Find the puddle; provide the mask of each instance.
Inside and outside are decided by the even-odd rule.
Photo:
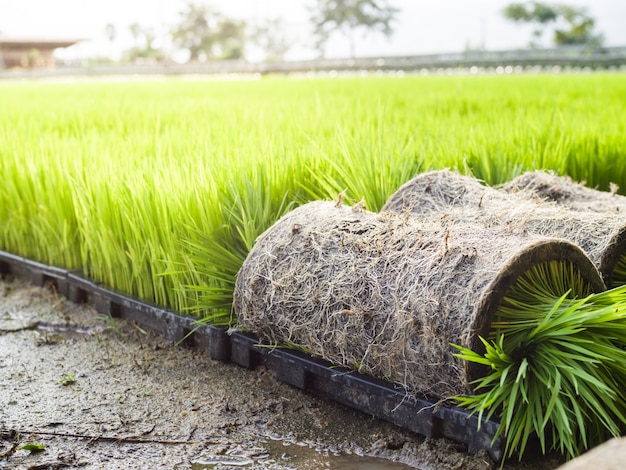
[[[35,343],[39,345],[46,344],[55,344],[64,341],[75,341],[88,335],[94,334],[94,330],[95,329],[79,325],[55,324],[42,322],[38,322],[35,329],[35,330],[39,335]]]
[[[319,451],[313,448],[304,445],[288,443],[284,441],[269,440],[266,445],[267,453],[249,456],[222,455],[203,458],[192,462],[191,470],[208,470],[224,468],[244,468],[255,465],[269,466],[273,463],[298,469],[306,469],[331,468],[335,470],[405,470],[414,468],[404,464],[393,462],[384,459],[354,455],[336,454],[326,450]]]
[[[42,322],[38,322],[37,329],[42,331],[49,332],[55,332],[61,334],[66,334],[71,335],[76,334],[81,335],[87,334],[91,334],[95,331],[91,328],[79,325],[72,325],[54,324]]]
[[[4,334],[17,333],[21,331],[34,331],[37,336],[36,344],[48,344],[57,343],[61,341],[72,341],[85,336],[94,334],[96,329],[81,325],[73,325],[65,323],[50,323],[37,320],[31,320],[19,318],[7,318],[0,322],[0,335]]]
[[[10,317],[1,319],[0,332],[5,333],[14,333],[28,330],[44,332],[53,332],[61,334],[66,334],[70,335],[75,334],[81,335],[92,334],[94,333],[94,328],[86,327],[85,326],[43,322],[38,320],[28,320],[20,318],[15,318]]]

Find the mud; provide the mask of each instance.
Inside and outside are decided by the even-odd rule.
[[[216,469],[237,468],[254,469],[406,469],[479,470],[497,468],[486,454],[469,455],[463,446],[444,439],[426,439],[356,411],[316,397],[282,383],[264,368],[250,371],[231,364],[214,361],[199,352],[176,346],[132,324],[99,315],[90,307],[71,303],[47,290],[28,286],[21,281],[0,281],[0,469],[118,468]],[[542,457],[532,461],[506,463],[505,469],[554,469],[563,461],[555,457]],[[41,444],[45,449],[39,452],[19,449],[26,444]]]

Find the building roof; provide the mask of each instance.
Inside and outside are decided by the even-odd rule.
[[[42,48],[50,49],[68,47],[84,39],[53,39],[31,38],[8,38],[0,36],[0,45],[9,45],[15,47]]]

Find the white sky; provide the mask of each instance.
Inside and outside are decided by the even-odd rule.
[[[133,44],[127,27],[134,22],[153,29],[161,40],[177,21],[186,0],[0,0],[0,37],[41,38],[84,38],[88,40],[65,52],[64,57],[75,58],[97,54],[115,56]],[[476,47],[482,45],[491,50],[526,47],[530,38],[530,29],[507,22],[502,17],[501,10],[513,0],[394,0],[390,2],[401,10],[393,37],[388,39],[381,35],[357,36],[356,56],[399,55],[460,51],[469,46]],[[288,57],[292,59],[305,59],[317,56],[311,48],[308,6],[313,6],[315,0],[195,0],[196,3],[208,3],[226,15],[252,22],[259,21],[266,17],[281,17],[294,46]],[[596,20],[597,30],[605,35],[605,44],[626,46],[626,0],[547,0],[553,2],[587,7],[589,12]],[[349,45],[345,38],[338,36],[331,41],[327,50],[327,57],[345,57],[349,55]],[[118,29],[118,38],[113,44],[105,36],[105,25],[113,23]]]

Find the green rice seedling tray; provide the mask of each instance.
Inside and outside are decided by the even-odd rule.
[[[366,375],[334,366],[330,363],[299,351],[263,345],[254,335],[240,332],[227,333],[226,328],[197,325],[196,320],[152,304],[135,299],[107,288],[75,271],[69,271],[49,266],[5,252],[0,251],[0,275],[17,277],[27,280],[34,285],[51,287],[73,302],[91,304],[98,313],[134,322],[141,328],[149,329],[176,343],[206,351],[212,359],[231,362],[250,369],[263,365],[276,374],[277,379],[303,390],[390,422],[402,428],[427,437],[437,438],[444,437],[466,445],[471,454],[485,449],[494,461],[501,461],[505,442],[502,436],[494,440],[499,424],[497,420],[483,420],[479,427],[478,417],[461,408],[440,403],[435,400],[412,398],[402,388]]]

